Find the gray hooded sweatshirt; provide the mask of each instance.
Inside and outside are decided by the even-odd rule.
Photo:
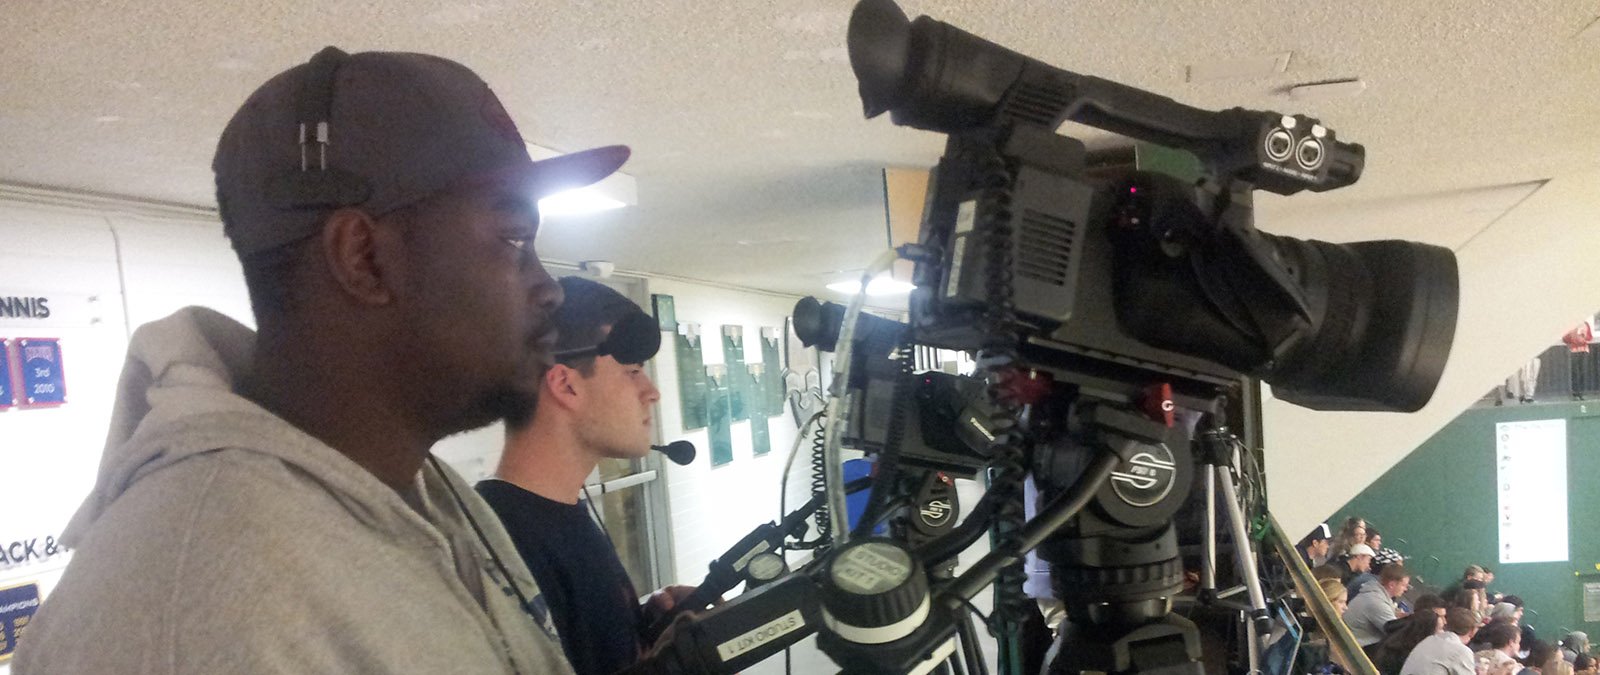
[[[250,361],[254,333],[211,309],[189,308],[138,329],[131,341],[96,485],[63,534],[73,560],[20,641],[13,668],[16,675],[67,673],[571,673],[535,583],[495,515],[476,493],[443,464],[425,464],[414,484],[413,504],[342,454],[233,392]],[[457,504],[463,503],[530,605],[526,612]]]

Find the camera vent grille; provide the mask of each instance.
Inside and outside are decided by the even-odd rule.
[[[1024,82],[1020,84],[1006,105],[1005,113],[1042,125],[1049,126],[1053,125],[1072,97],[1072,91],[1060,87],[1044,86]]]
[[[1066,286],[1069,280],[1070,263],[1073,252],[1074,222],[1029,209],[1023,211],[1016,258],[1017,276],[1056,286]]]

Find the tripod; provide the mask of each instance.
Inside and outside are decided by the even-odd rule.
[[[1272,625],[1250,543],[1249,530],[1233,479],[1233,469],[1239,463],[1237,438],[1224,426],[1216,426],[1201,432],[1199,440],[1199,460],[1202,465],[1206,506],[1205,513],[1201,585],[1198,595],[1200,602],[1210,604],[1239,591],[1238,587],[1219,593],[1216,587],[1216,545],[1217,527],[1216,508],[1217,486],[1221,488],[1233,541],[1237,573],[1243,581],[1243,588],[1247,593],[1248,605],[1238,607],[1251,618],[1246,622],[1249,666],[1251,672],[1259,672],[1262,643]]]

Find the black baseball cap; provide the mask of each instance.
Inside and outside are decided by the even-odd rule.
[[[630,155],[626,146],[607,146],[533,162],[519,131],[490,87],[465,65],[438,56],[404,52],[345,53],[329,46],[312,58],[271,78],[248,98],[222,132],[213,162],[218,201],[232,246],[241,257],[285,245],[317,233],[330,209],[354,205],[376,216],[422,200],[466,177],[503,175],[525,183],[533,198],[597,182],[618,169]],[[328,173],[341,179],[337,190],[308,200],[297,196],[303,179],[319,180]]]
[[[636,304],[612,288],[588,278],[570,276],[559,279],[565,299],[553,317],[558,334],[553,357],[559,363],[591,356],[608,355],[623,364],[640,364],[655,356],[660,347],[661,335],[657,322]]]

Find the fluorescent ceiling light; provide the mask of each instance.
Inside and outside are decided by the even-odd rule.
[[[559,217],[593,213],[637,204],[637,185],[634,177],[623,172],[616,172],[594,184],[557,193],[538,200],[541,217]],[[532,159],[538,161],[566,153],[528,143],[527,147]]]
[[[552,217],[590,213],[626,207],[627,204],[603,193],[593,185],[559,192],[539,200],[538,205],[541,217]]]
[[[867,286],[867,296],[885,296],[906,294],[915,288],[914,284],[894,279],[886,275],[882,275],[873,279]],[[827,284],[829,290],[848,295],[854,295],[858,293],[860,288],[859,278]]]

